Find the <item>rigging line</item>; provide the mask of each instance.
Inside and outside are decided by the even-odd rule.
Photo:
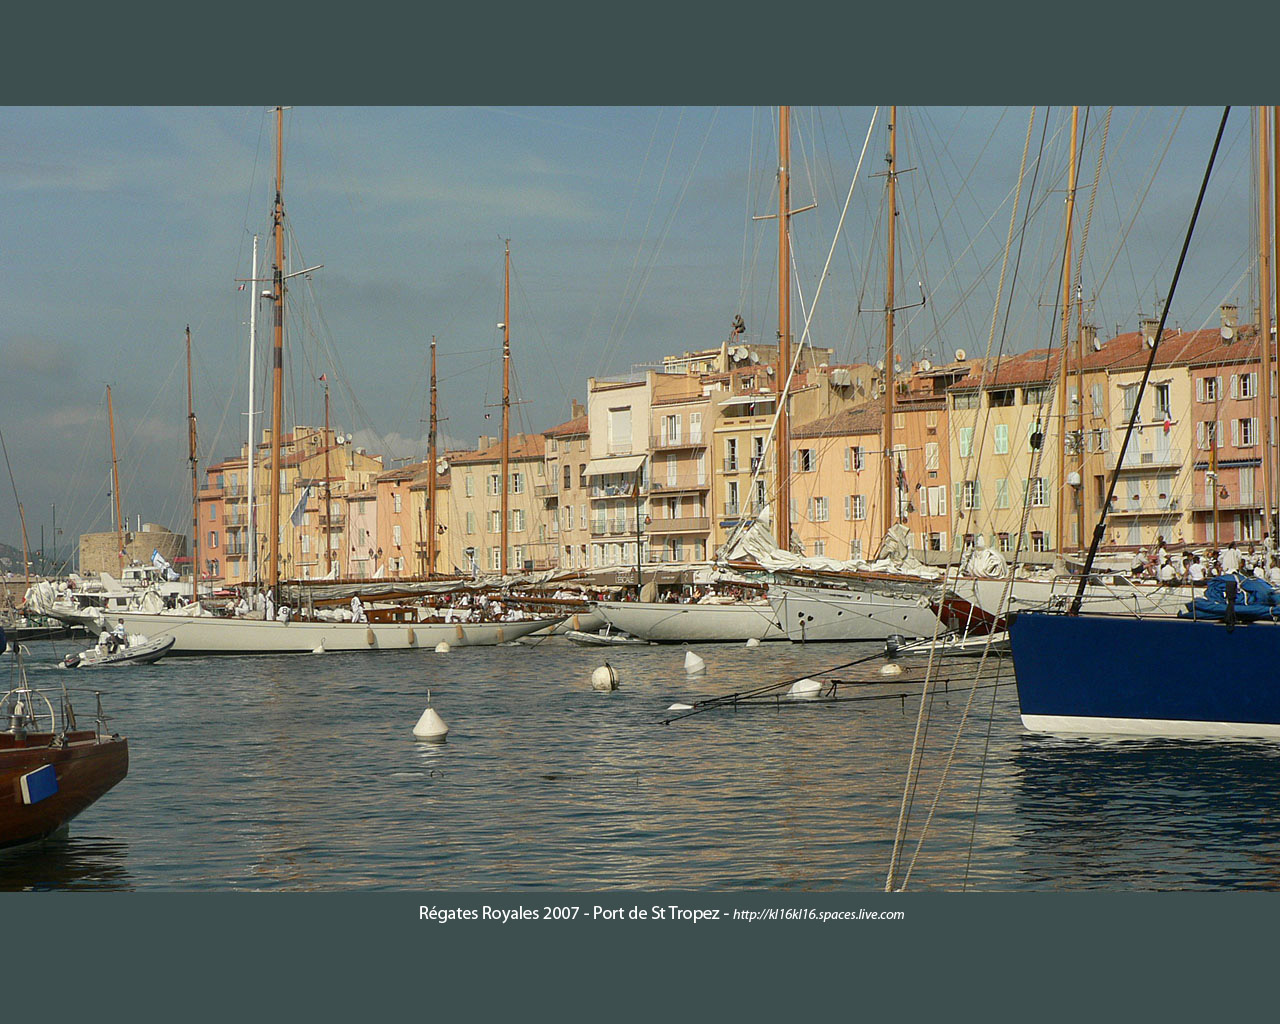
[[[1082,286],[1084,256],[1087,246],[1091,222],[1097,197],[1109,132],[1113,107],[1108,106],[1106,113],[1095,171],[1095,175],[1090,194],[1085,221],[1083,226],[1080,251],[1078,255],[1075,282],[1078,288]],[[1086,126],[1088,113],[1086,110]]]
[[[1116,468],[1112,473],[1108,491],[1081,576],[1081,581],[1071,605],[1071,614],[1075,615],[1079,613],[1085,585],[1092,568],[1105,527],[1107,513],[1117,485],[1119,473],[1139,414],[1141,401],[1153,366],[1180,277],[1231,108],[1227,105],[1223,112],[1181,251],[1149,355],[1122,443],[1117,456]]]
[[[810,309],[805,315],[803,329],[785,382],[779,390],[779,398],[765,443],[766,453],[772,445],[783,406],[789,393],[799,360],[806,343],[810,344],[809,333],[812,316],[822,292],[860,172],[879,112],[878,106],[873,112],[857,167],[851,181],[844,205]],[[727,553],[744,530],[743,523],[746,517],[740,517],[722,550]],[[748,491],[752,492],[765,466],[762,458],[757,464],[748,485]],[[780,510],[778,514],[790,516],[789,509]],[[803,298],[801,294],[801,305],[803,311]],[[786,271],[790,277],[791,268]]]
[[[923,753],[922,743],[927,735],[926,703],[929,680],[926,676],[925,691],[922,696],[899,816],[886,882],[885,891],[893,891],[898,861],[913,804]],[[1016,256],[1005,313],[1005,329],[1001,335],[1001,352],[1007,332],[1009,312],[1020,265],[1023,244],[1047,134],[1048,117],[1047,113],[1034,170]],[[993,309],[992,326],[978,390],[979,402],[985,386],[990,365],[990,353],[1000,306],[1000,291]],[[1026,171],[1026,164],[1037,110],[1033,107],[1030,112],[1017,188],[1019,196]],[[1006,245],[1004,265],[1007,269],[1008,254],[1012,246],[1018,203],[1016,197],[1011,212],[1010,228]],[[954,561],[954,546],[942,579],[944,588],[954,566],[958,577],[959,568]],[[985,441],[985,426],[991,416],[988,408],[982,437]],[[969,525],[973,523],[973,508],[969,512]],[[962,529],[965,521],[961,516],[957,522]],[[948,434],[953,429],[950,416]],[[1004,268],[1002,269],[1001,288],[1003,287]],[[968,462],[964,467],[967,476]],[[1024,499],[1024,516],[1026,504]]]
[[[534,306],[530,297],[523,287],[522,279],[516,274],[516,268],[513,262],[512,275],[517,287],[518,296],[524,300],[524,307],[526,318],[531,328],[532,335],[541,345],[547,357],[547,363],[560,390],[562,399],[567,401],[571,396],[559,371],[560,360],[555,358],[555,353],[548,344],[533,313]]]
[[[998,684],[992,688],[992,699],[988,714],[986,733],[984,739],[983,752],[979,762],[979,769],[969,841],[967,848],[965,870],[962,880],[962,893],[967,890],[974,849],[976,844],[976,832],[982,793],[985,781],[986,768],[988,763],[998,694]]]

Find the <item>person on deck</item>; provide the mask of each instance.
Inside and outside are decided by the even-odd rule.
[[[366,622],[367,618],[361,601],[358,595],[353,595],[351,602],[352,622]]]
[[[1194,555],[1187,572],[1187,578],[1189,583],[1193,586],[1199,586],[1204,584],[1205,580],[1205,571],[1204,566],[1199,555]]]
[[[1229,544],[1227,548],[1220,553],[1220,566],[1222,573],[1226,574],[1239,572],[1242,564],[1241,555],[1234,541]]]

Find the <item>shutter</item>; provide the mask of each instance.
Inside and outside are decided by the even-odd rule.
[[[1238,396],[1238,374],[1232,374],[1230,377],[1230,398],[1235,400]]]
[[[1234,447],[1238,447],[1240,443],[1239,421],[1233,418],[1231,421],[1232,445]]]
[[[807,499],[806,512],[806,517],[810,522],[814,522],[815,503],[813,498]]]
[[[1258,422],[1259,422],[1257,417],[1250,418],[1250,429],[1251,443],[1255,445],[1259,443]]]
[[[1221,426],[1221,421],[1217,420],[1215,423],[1215,432],[1214,437],[1215,443],[1215,447],[1221,448],[1223,443],[1223,436]]]
[[[956,482],[954,485],[954,504],[957,511],[963,510],[963,482]]]
[[[974,480],[973,497],[973,509],[977,510],[982,507],[981,496],[981,480]]]
[[[1204,422],[1197,422],[1196,427],[1196,441],[1197,449],[1203,450],[1205,447],[1205,426]]]
[[[794,450],[791,453],[791,471],[794,473],[798,471],[799,462],[798,451]]]
[[[852,466],[852,449],[848,447],[845,447],[844,454],[844,470],[847,472],[851,470]]]
[[[852,496],[847,494],[844,498],[844,519],[847,521],[852,519]]]
[[[947,516],[947,509],[946,490],[945,486],[937,487],[938,511],[938,516]],[[945,549],[945,540],[942,545]]]
[[[1215,377],[1215,395],[1220,400],[1223,392],[1223,381],[1221,375]]]
[[[1195,394],[1197,402],[1202,402],[1205,400],[1204,395],[1204,378],[1197,377],[1195,381]]]

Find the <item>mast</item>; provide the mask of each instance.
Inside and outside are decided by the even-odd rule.
[[[894,306],[896,219],[896,106],[891,106],[889,121],[889,145],[887,181],[888,193],[887,273],[886,282],[885,326],[886,334],[884,364],[885,395],[883,421],[882,487],[883,501],[883,533],[886,537],[896,520],[896,495],[897,485],[893,462],[893,434],[895,375],[894,366]]]
[[[1276,482],[1273,477],[1271,410],[1272,399],[1271,372],[1272,365],[1270,340],[1272,308],[1271,282],[1270,207],[1270,172],[1268,146],[1268,119],[1266,106],[1258,109],[1259,157],[1258,167],[1259,223],[1259,337],[1261,345],[1261,390],[1263,459],[1263,513],[1264,530],[1270,531],[1271,510]]]
[[[507,239],[505,250],[503,345],[502,445],[501,450],[501,477],[500,482],[501,504],[500,557],[500,573],[505,576],[508,570],[507,559],[508,528],[509,456],[509,419],[510,397],[509,380],[510,358],[510,247]]]
[[[437,445],[437,390],[436,339],[433,334],[431,345],[430,414],[429,432],[427,508],[427,552],[428,562],[425,573],[429,576],[434,574],[437,558],[437,467],[438,458]]]
[[[791,370],[790,253],[789,223],[790,219],[790,106],[779,106],[778,240],[778,354],[777,385],[778,393],[777,438],[777,513],[775,529],[778,548],[791,551],[791,512],[790,446],[787,384]]]
[[[324,433],[325,455],[325,528],[323,532],[324,542],[326,546],[326,553],[325,563],[327,576],[332,570],[332,528],[330,455],[331,451],[329,409],[329,387],[326,380],[324,391],[325,414]]]
[[[255,348],[256,344],[256,310],[260,291],[257,280],[258,250],[258,237],[255,233],[253,240],[252,268],[250,277],[251,297],[249,340],[247,481],[248,520],[247,525],[248,540],[247,551],[248,556],[247,579],[257,581],[257,553],[254,472],[256,445],[254,424],[255,406],[254,390],[256,366]]]
[[[107,384],[107,403],[112,460],[112,486],[116,524],[118,561],[121,572],[124,565],[124,548],[117,455],[114,426],[113,407],[111,396],[111,387]]]
[[[1055,550],[1061,554],[1066,550],[1064,535],[1066,520],[1065,467],[1067,455],[1067,377],[1069,337],[1071,314],[1071,268],[1072,226],[1076,184],[1078,107],[1073,105],[1071,119],[1070,154],[1065,221],[1065,234],[1062,269],[1061,334],[1061,353],[1058,377],[1057,402],[1059,423],[1056,468],[1056,535]],[[1082,395],[1078,395],[1079,403],[1083,407]]]
[[[284,216],[282,196],[283,180],[282,139],[283,107],[276,106],[276,189],[273,207],[273,232],[275,244],[275,258],[273,266],[272,297],[274,304],[272,389],[272,423],[270,441],[269,564],[267,574],[267,585],[274,593],[279,582],[280,493],[281,473],[281,436],[283,409],[283,344],[284,288],[283,272],[284,256],[283,221]]]
[[[0,434],[0,450],[3,454],[4,460],[19,513],[23,548],[23,566],[24,582],[26,586],[30,587],[30,578],[29,574],[30,564],[24,509],[18,495],[7,451],[7,446],[4,442],[2,431]],[[56,505],[55,508],[55,518],[54,539],[56,547]]]
[[[197,444],[197,425],[193,407],[191,335],[188,324],[185,331],[186,340],[187,384],[189,438],[189,460],[191,465],[192,487],[192,509],[193,523],[192,540],[193,562],[193,601],[198,601],[198,581],[200,568],[199,521],[199,498]]]

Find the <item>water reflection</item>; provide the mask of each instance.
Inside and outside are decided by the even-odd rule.
[[[127,890],[135,887],[126,863],[129,853],[128,843],[103,838],[71,836],[58,838],[16,849],[0,852],[0,892],[69,890]]]
[[[1028,883],[1039,888],[1172,889],[1280,889],[1279,751],[1273,745],[1162,740],[1114,740],[1060,739],[1026,735],[1012,749],[1016,813],[1020,823],[1016,872]]]

